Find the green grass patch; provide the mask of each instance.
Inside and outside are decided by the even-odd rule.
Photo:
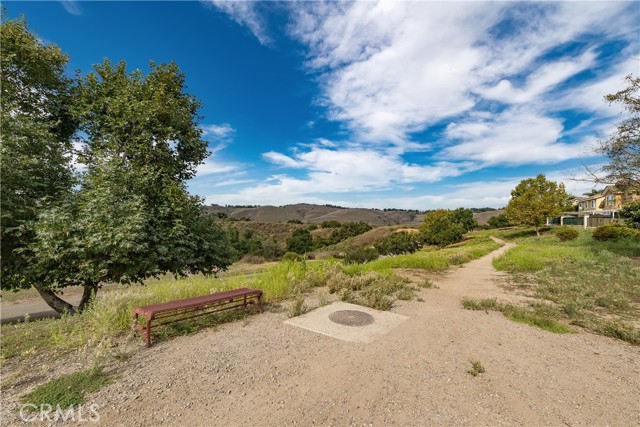
[[[59,377],[37,387],[29,393],[21,397],[21,403],[30,405],[34,408],[39,408],[43,405],[50,405],[54,408],[58,407],[65,409],[74,406],[80,405],[84,403],[86,394],[97,392],[104,386],[111,382],[111,378],[103,372],[100,367],[95,367],[91,369]]]
[[[345,266],[344,271],[348,274],[359,274],[370,271],[382,273],[390,273],[394,269],[400,268],[417,269],[423,269],[433,271],[442,271],[452,266],[460,265],[483,256],[499,248],[501,245],[495,242],[488,237],[484,236],[471,239],[461,244],[459,244],[439,250],[432,247],[428,247],[412,254],[407,254],[398,256],[382,258],[366,264]]]
[[[591,230],[580,230],[578,239],[562,242],[550,236],[520,238],[518,245],[493,261],[497,269],[511,273],[514,283],[531,287],[533,296],[553,303],[559,309],[556,318],[561,318],[596,333],[620,339],[635,344],[640,343],[640,328],[637,321],[640,316],[640,264],[637,259],[640,255],[640,245],[632,239],[623,239],[601,242],[591,238]]]
[[[537,304],[530,308],[525,308],[505,303],[501,303],[494,299],[483,299],[479,300],[467,298],[463,298],[462,303],[463,308],[470,310],[497,311],[503,313],[504,316],[513,321],[526,324],[551,332],[559,334],[569,333],[573,331],[566,325],[557,320],[558,314],[556,310],[551,306],[543,304]]]

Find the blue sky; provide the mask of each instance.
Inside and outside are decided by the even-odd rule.
[[[359,207],[426,209],[507,205],[510,190],[522,179],[544,173],[578,195],[593,185],[572,179],[584,176],[584,163],[596,168],[603,160],[594,156],[592,148],[599,138],[608,136],[623,117],[620,110],[605,103],[603,96],[623,88],[624,75],[640,73],[640,2],[310,2],[226,2],[216,1],[147,2],[4,2],[10,17],[25,13],[32,29],[43,41],[59,45],[70,57],[70,68],[87,72],[104,58],[126,61],[130,69],[148,69],[148,63],[175,61],[187,75],[188,90],[203,102],[201,125],[212,154],[189,185],[190,190],[214,204],[282,205],[303,202]]]

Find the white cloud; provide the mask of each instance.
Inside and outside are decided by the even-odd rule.
[[[505,103],[514,104],[528,103],[535,100],[546,91],[570,77],[586,69],[593,64],[595,57],[592,51],[587,51],[579,57],[574,60],[563,60],[545,63],[539,68],[528,76],[525,86],[521,88],[515,88],[509,80],[505,79],[501,80],[497,85],[489,88],[482,88],[478,91],[484,98],[498,100]]]
[[[224,180],[213,184],[213,187],[221,187],[239,185],[253,183],[256,181],[252,179],[227,179],[229,180]]]
[[[330,118],[347,124],[360,140],[367,143],[392,143],[404,146],[414,133],[451,117],[473,113],[482,98],[498,100],[509,105],[524,103],[540,103],[570,77],[591,67],[596,59],[596,49],[609,38],[627,39],[637,51],[637,13],[631,13],[630,3],[582,3],[560,2],[531,4],[488,2],[382,2],[326,3],[310,2],[292,7],[291,33],[307,46],[309,59],[306,66],[320,74],[322,85],[322,101],[328,109]],[[582,51],[544,58],[550,50],[582,38],[585,34],[598,35],[599,39],[590,41]]]
[[[265,22],[262,14],[257,10],[260,6],[260,2],[251,0],[247,1],[212,0],[208,0],[204,2],[212,5],[221,11],[225,13],[232,19],[239,24],[249,29],[253,35],[257,38],[262,45],[269,45],[272,41],[267,32]]]
[[[77,16],[82,15],[82,11],[79,6],[77,1],[73,0],[61,0],[60,2],[66,11],[71,14]]]
[[[227,124],[219,124],[221,125],[213,124],[206,125],[201,125],[202,132],[204,137],[209,137],[215,140],[221,141],[225,141],[231,139],[235,133],[235,129],[231,125]]]
[[[216,174],[227,174],[233,172],[237,172],[243,168],[240,164],[232,163],[226,163],[221,161],[214,156],[210,156],[201,164],[197,166],[196,175],[200,177],[202,176]]]
[[[451,123],[447,128],[445,135],[456,143],[444,149],[442,153],[446,159],[464,159],[480,162],[485,166],[505,164],[510,165],[556,163],[566,160],[594,155],[588,147],[593,143],[589,138],[583,142],[570,144],[559,142],[563,131],[563,125],[561,120],[540,115],[530,111],[519,109],[505,111],[487,120],[471,120],[460,123]]]
[[[553,164],[572,159],[588,158],[596,133],[609,129],[612,113],[601,97],[622,87],[621,77],[638,69],[639,32],[637,11],[629,2],[376,2],[316,2],[290,3],[290,34],[304,45],[307,53],[306,67],[320,83],[319,103],[326,107],[328,118],[345,125],[351,132],[346,141],[317,140],[312,144],[299,144],[286,154],[275,151],[264,152],[263,159],[296,175],[281,174],[237,192],[213,196],[219,203],[242,204],[328,203],[363,206],[419,208],[506,205],[510,191],[524,176],[452,188],[448,194],[431,194],[378,198],[374,195],[403,187],[436,182],[490,166],[537,164]],[[263,19],[257,10],[260,4],[214,2],[216,6],[250,29],[260,40],[266,33]],[[628,43],[619,56],[602,60],[604,45],[612,41]],[[592,115],[581,123],[562,120],[565,110]],[[434,125],[446,127],[440,138],[415,136]],[[580,73],[590,76],[584,81],[565,84]]]

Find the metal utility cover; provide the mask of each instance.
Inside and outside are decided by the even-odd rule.
[[[386,311],[380,311],[369,308],[343,302],[335,302],[332,304],[318,308],[303,315],[286,320],[284,323],[295,326],[317,333],[350,342],[370,342],[385,334],[409,317]]]

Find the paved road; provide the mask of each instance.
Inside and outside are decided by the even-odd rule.
[[[19,322],[24,320],[24,316],[28,314],[30,319],[37,319],[49,317],[57,317],[58,313],[53,310],[43,301],[37,301],[33,302],[11,304],[9,303],[0,305],[0,320],[1,324]],[[66,297],[65,300],[76,306],[78,305],[81,298],[80,294]]]

